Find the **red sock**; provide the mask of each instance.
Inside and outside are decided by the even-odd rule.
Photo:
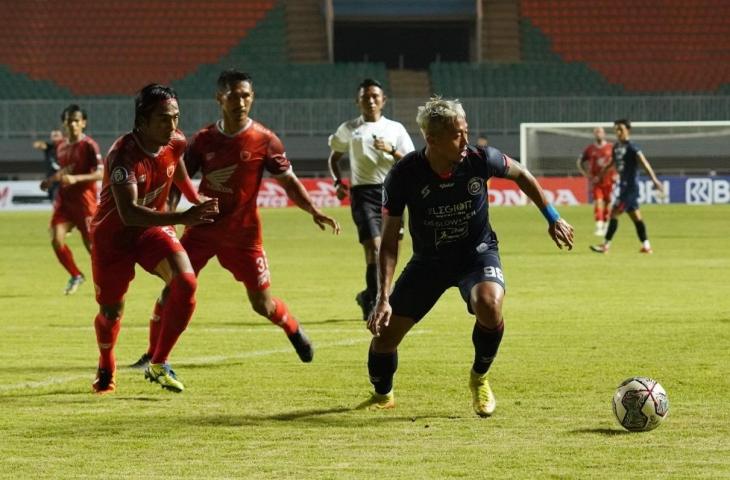
[[[75,276],[81,275],[80,271],[75,263],[72,252],[65,244],[59,248],[54,248],[54,251],[59,261],[66,270],[67,270],[70,275]]]
[[[99,368],[103,368],[111,371],[115,371],[116,365],[114,351],[121,325],[121,317],[110,319],[100,312],[95,318],[94,324],[96,333],[98,347],[100,352],[99,361]]]
[[[173,278],[169,285],[169,292],[163,306],[157,342],[152,358],[151,363],[166,363],[170,353],[180,336],[186,328],[194,311],[196,302],[195,293],[197,286],[197,281],[194,273],[181,273]]]
[[[272,315],[268,317],[270,321],[283,329],[288,336],[294,334],[299,329],[299,325],[296,319],[290,313],[286,304],[281,299],[275,298],[273,300],[275,304],[275,310]]]
[[[152,316],[149,323],[149,344],[147,354],[152,356],[157,345],[161,328],[161,319],[163,311],[163,306],[158,299],[155,303]]]

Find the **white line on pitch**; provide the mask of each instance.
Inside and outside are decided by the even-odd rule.
[[[232,355],[222,355],[176,359],[174,363],[182,365],[211,365],[224,363],[231,360],[250,358],[291,352],[291,348],[284,348],[244,352]],[[75,375],[58,377],[53,377],[39,381],[24,382],[10,385],[0,385],[0,392],[4,392],[22,389],[31,389],[42,388],[53,385],[64,384],[90,378],[92,374],[79,374]],[[349,346],[369,342],[371,338],[367,338],[343,340],[343,341],[325,344],[315,344],[316,349]],[[426,329],[410,332],[410,336],[431,333]],[[118,370],[125,371],[131,371],[128,367],[123,367]]]

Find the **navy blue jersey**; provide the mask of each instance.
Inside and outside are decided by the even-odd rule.
[[[465,160],[457,165],[448,178],[442,178],[432,170],[425,155],[425,150],[415,151],[407,155],[396,164],[386,177],[383,194],[383,208],[390,216],[402,216],[407,205],[409,215],[409,227],[413,242],[414,255],[449,259],[469,257],[474,253],[480,253],[497,247],[497,239],[490,226],[488,212],[488,196],[486,182],[490,177],[505,177],[511,160],[495,148],[468,146]]]
[[[638,191],[638,168],[639,160],[638,156],[641,151],[640,147],[630,141],[624,143],[618,142],[613,145],[613,157],[616,168],[620,176],[620,183],[619,187],[621,193]]]

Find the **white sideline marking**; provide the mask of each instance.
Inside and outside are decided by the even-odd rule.
[[[231,355],[222,355],[176,359],[174,364],[195,365],[211,365],[223,363],[231,360],[257,357],[283,353],[288,353],[292,352],[292,347],[275,349],[252,351]],[[25,382],[9,385],[0,385],[0,392],[5,392],[23,389],[33,389],[42,388],[53,385],[64,384],[86,379],[91,379],[91,373],[87,374],[80,374],[68,376],[54,377],[39,381],[33,381]],[[314,344],[317,349],[347,346],[369,342],[372,339],[368,338],[352,339],[326,344]],[[410,332],[409,336],[431,333],[426,329]],[[119,367],[119,371],[132,371],[132,369],[127,367]]]

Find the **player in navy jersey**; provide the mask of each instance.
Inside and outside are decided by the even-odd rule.
[[[374,335],[369,349],[368,370],[376,392],[359,407],[381,409],[395,407],[392,383],[397,366],[397,347],[407,333],[433,306],[446,289],[457,285],[470,313],[476,317],[472,335],[475,352],[469,383],[475,412],[480,416],[489,416],[494,412],[496,401],[487,381],[487,373],[496,355],[503,333],[502,303],[505,292],[505,281],[500,262],[497,237],[489,224],[487,182],[492,176],[512,179],[543,213],[549,224],[548,233],[558,247],[573,247],[573,229],[548,202],[538,182],[526,169],[495,148],[468,145],[468,127],[464,110],[459,101],[434,98],[418,109],[417,121],[426,142],[426,148],[407,155],[395,165],[385,180],[383,200],[383,224],[382,241],[378,259],[378,299],[367,326]],[[406,206],[409,212],[409,227],[413,243],[413,255],[390,293],[398,254],[398,229]]]
[[[639,196],[638,169],[639,163],[650,177],[656,189],[664,197],[664,189],[655,174],[651,166],[639,147],[630,140],[631,122],[625,118],[614,121],[614,127],[618,141],[614,144],[611,163],[604,167],[604,171],[615,166],[620,176],[617,198],[611,210],[610,219],[603,244],[590,246],[591,250],[598,253],[607,253],[618,226],[618,217],[625,211],[634,223],[638,237],[643,244],[638,252],[648,254],[653,253],[639,208],[638,200]]]

